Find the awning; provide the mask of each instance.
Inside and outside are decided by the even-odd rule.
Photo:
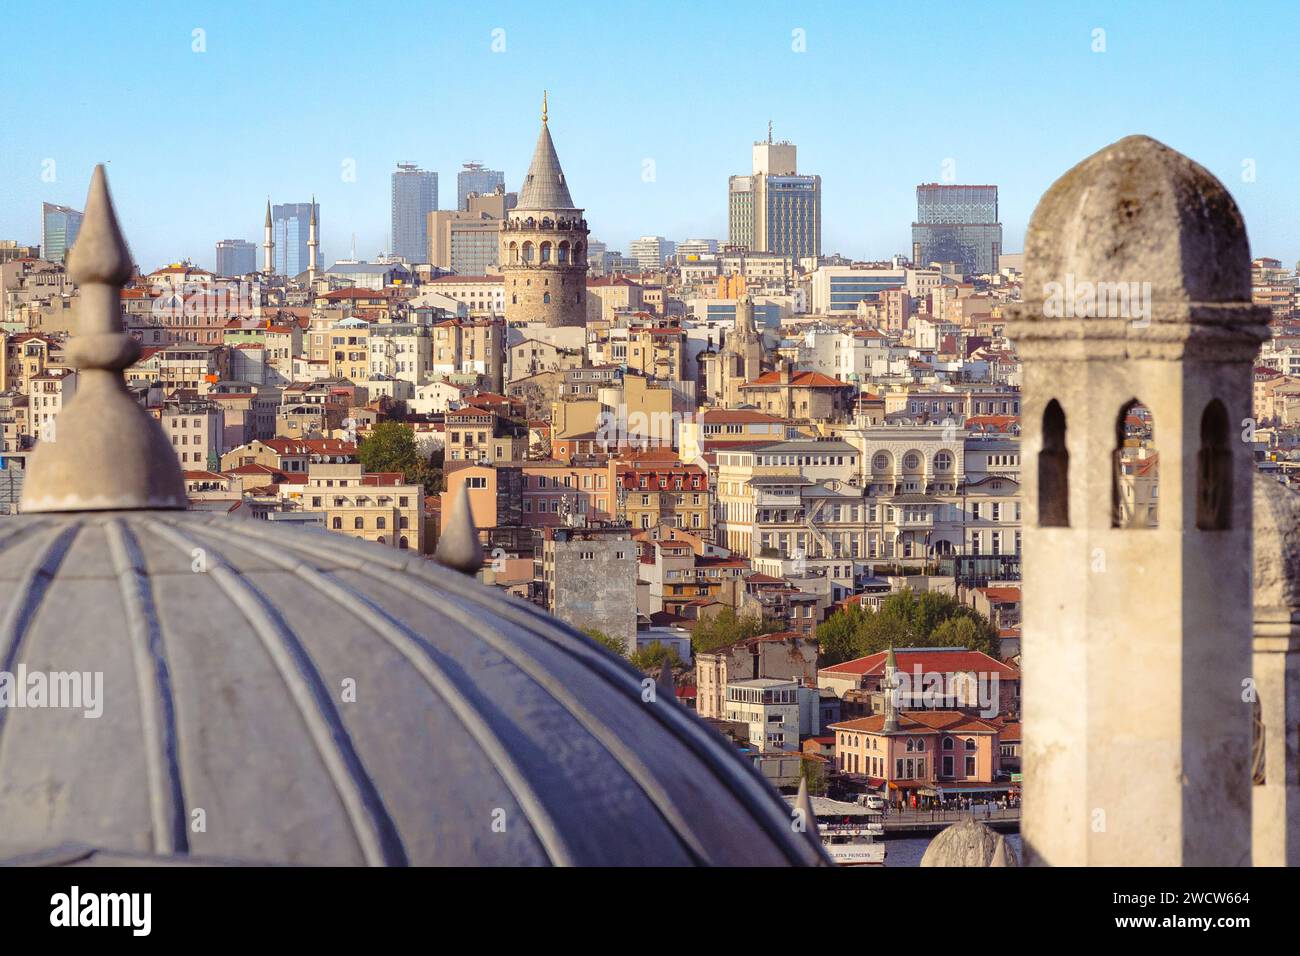
[[[1019,790],[1018,786],[1014,787],[1010,784],[988,783],[975,783],[977,784],[947,785],[937,787],[938,796],[965,793],[1007,792],[1014,789]]]

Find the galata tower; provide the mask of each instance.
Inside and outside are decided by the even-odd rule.
[[[500,259],[505,288],[505,315],[508,323],[541,322],[547,327],[584,326],[586,321],[587,223],[573,201],[547,125],[547,105],[544,93],[540,136],[516,206],[503,221],[500,242]]]

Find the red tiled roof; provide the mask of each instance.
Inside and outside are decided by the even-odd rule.
[[[818,372],[808,371],[791,373],[790,382],[791,387],[812,388],[849,388],[848,384]],[[782,384],[782,374],[779,370],[765,373],[754,380],[743,384],[741,388],[767,387]]]
[[[991,722],[956,711],[937,711],[907,711],[897,715],[898,730],[916,734],[939,733],[995,733],[1000,729]],[[885,714],[870,716],[828,725],[828,729],[864,732],[879,732],[883,730]]]
[[[1020,674],[1017,669],[997,661],[982,652],[972,650],[935,648],[931,649],[895,649],[896,666],[901,670],[911,672],[918,665],[923,672],[944,673],[995,673],[1002,677],[1019,679]],[[883,675],[888,651],[882,651],[874,654],[822,668],[819,673],[863,676],[872,675]]]

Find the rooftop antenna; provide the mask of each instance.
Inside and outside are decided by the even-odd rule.
[[[767,140],[768,144],[772,144],[773,128],[773,124],[771,120],[769,120],[768,127],[768,135]]]
[[[352,234],[351,249],[351,259],[356,262],[356,234],[354,231]]]

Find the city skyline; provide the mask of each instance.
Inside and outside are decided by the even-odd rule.
[[[120,115],[71,97],[57,112],[27,117],[0,159],[0,234],[37,243],[41,202],[77,204],[94,161],[109,161],[135,256],[145,270],[186,257],[210,269],[218,239],[257,240],[264,197],[316,195],[323,209],[322,262],[348,257],[354,232],[360,258],[389,250],[390,171],[403,159],[448,177],[470,159],[506,172],[506,189],[517,190],[531,151],[528,137],[544,87],[551,92],[552,128],[572,187],[587,209],[593,237],[622,252],[639,235],[724,239],[727,231],[726,184],[773,121],[775,136],[800,146],[800,166],[823,177],[824,252],[873,260],[908,251],[916,185],[931,182],[999,184],[1007,253],[1020,252],[1028,214],[1060,168],[1137,129],[1201,159],[1234,192],[1250,229],[1253,255],[1300,259],[1300,240],[1288,228],[1299,210],[1289,166],[1294,136],[1277,124],[1256,122],[1260,107],[1245,103],[1241,90],[1280,88],[1287,75],[1284,38],[1298,14],[1280,5],[1260,5],[1224,18],[1205,5],[1042,14],[1029,5],[1001,9],[969,56],[946,71],[917,67],[933,41],[911,29],[906,11],[885,9],[845,22],[841,12],[761,7],[743,23],[721,11],[692,11],[693,30],[685,36],[669,12],[637,24],[636,49],[699,64],[701,87],[668,94],[707,103],[708,77],[761,60],[772,69],[748,73],[750,90],[727,110],[674,108],[669,121],[612,127],[608,116],[620,104],[593,103],[582,77],[625,68],[628,49],[605,49],[595,40],[609,19],[577,9],[557,25],[514,3],[447,23],[442,42],[459,53],[468,69],[439,76],[427,108],[405,124],[321,123],[310,109],[248,114],[246,107],[276,38],[307,16],[302,4],[262,13],[267,28],[255,33],[237,28],[243,9],[176,12],[159,6],[144,26],[116,24],[75,3],[49,13],[18,10],[12,26],[60,35],[69,89],[112,75],[115,41],[148,42],[154,51],[131,80],[109,80],[109,87],[140,116],[162,111],[179,87],[209,106],[192,120],[171,119],[151,137]],[[306,61],[326,64],[341,48],[362,62],[394,47],[378,74],[390,86],[421,81],[418,35],[395,43],[381,27],[319,19]],[[332,73],[312,87],[292,74],[277,81],[286,100],[309,96],[343,103],[342,115],[363,115],[372,87]],[[1207,73],[1173,68],[1217,49],[1237,52],[1238,83],[1224,84]],[[17,102],[38,92],[37,48],[19,48],[14,66]],[[234,153],[210,148],[227,112],[249,148]],[[159,138],[167,141],[167,163],[158,161]],[[1104,29],[1104,52],[1093,52]]]

